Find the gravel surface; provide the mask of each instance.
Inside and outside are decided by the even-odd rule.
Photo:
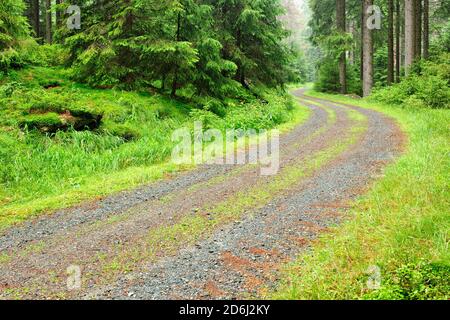
[[[167,195],[190,187],[196,184],[207,181],[214,177],[226,174],[236,168],[232,165],[203,165],[193,171],[176,175],[168,179],[130,191],[126,191],[95,201],[83,204],[74,208],[64,209],[23,223],[0,233],[0,252],[13,248],[19,248],[32,241],[42,240],[54,235],[63,234],[69,229],[83,224],[87,224],[121,214],[141,203],[153,200],[157,200]],[[291,132],[282,137],[281,148],[290,145],[293,141],[305,139],[310,133],[316,130],[326,121],[327,113],[322,109],[311,105],[312,115],[305,124],[298,126]]]
[[[29,221],[23,223],[19,226],[8,229],[0,235],[0,251],[19,247],[31,241],[41,240],[53,235],[64,233],[66,230],[79,225],[105,219],[113,215],[117,215],[125,212],[129,209],[141,203],[160,198],[170,193],[175,192],[189,187],[193,185],[210,179],[215,176],[223,174],[233,169],[233,166],[209,166],[205,165],[195,171],[195,173],[184,173],[172,179],[150,185],[131,191],[126,191],[106,198],[101,200],[78,206],[80,207],[66,209]]]
[[[56,297],[119,299],[205,299],[218,298],[227,299],[259,296],[276,285],[280,266],[308,248],[311,240],[330,226],[340,222],[350,202],[365,190],[374,176],[401,151],[402,136],[397,126],[389,119],[374,111],[336,105],[327,101],[304,97],[300,90],[296,94],[313,112],[310,119],[281,138],[281,169],[301,164],[303,159],[335,143],[351,129],[352,123],[347,116],[346,109],[353,108],[368,118],[368,130],[356,144],[308,177],[277,194],[262,209],[246,212],[241,220],[221,226],[192,246],[181,247],[176,252],[160,256],[156,261],[140,261],[134,271],[111,279],[103,279],[106,262],[125,251],[131,251],[145,244],[145,236],[149,231],[162,226],[174,225],[184,217],[196,214],[198,210],[225,200],[242,191],[250,192],[255,185],[270,182],[273,177],[261,177],[257,168],[213,165],[199,167],[195,170],[132,191],[124,192],[74,208],[59,211],[9,229],[0,235],[0,254],[7,254],[11,259],[0,264],[0,297],[8,298],[13,294],[26,298]],[[72,264],[82,265],[84,274],[92,275],[88,285],[78,292],[66,292],[66,267]],[[336,113],[336,123],[327,123],[328,115],[324,107]]]
[[[131,275],[120,281],[118,285],[106,289],[103,295],[91,296],[99,298],[138,299],[235,299],[259,296],[269,287],[273,289],[277,283],[277,270],[282,263],[296,257],[300,251],[309,247],[309,242],[328,227],[340,222],[344,211],[350,202],[360,195],[370,181],[373,175],[379,174],[382,164],[392,161],[398,151],[397,128],[378,113],[366,110],[359,110],[369,118],[369,130],[359,145],[339,157],[334,163],[324,168],[315,176],[297,186],[281,197],[274,200],[262,209],[249,216],[218,231],[211,237],[193,247],[184,249],[178,255],[148,266],[148,272]]]

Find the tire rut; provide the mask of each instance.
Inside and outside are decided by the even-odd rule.
[[[345,212],[351,206],[351,202],[364,192],[374,177],[378,175],[386,164],[392,161],[403,149],[403,137],[395,123],[376,112],[352,107],[365,115],[369,119],[368,130],[358,145],[346,151],[332,162],[317,172],[313,177],[296,185],[285,194],[251,215],[247,215],[243,220],[228,225],[215,233],[209,238],[183,250],[177,255],[148,266],[148,271],[122,278],[118,284],[90,297],[127,299],[232,299],[262,297],[277,286],[280,267],[310,247],[311,241],[328,228],[341,222],[345,217]],[[321,100],[321,104],[332,105],[332,103]]]
[[[349,190],[360,189],[367,184],[369,175],[364,170],[375,171],[393,158],[387,154],[395,153],[395,142],[389,143],[398,132],[398,127],[378,113],[351,107],[369,120],[368,130],[358,146],[348,151],[310,177],[286,190],[261,209],[246,215],[241,222],[228,223],[194,245],[172,254],[160,256],[132,270],[130,275],[118,274],[118,283],[112,287],[104,284],[117,278],[108,279],[104,269],[115,257],[145,245],[147,231],[163,226],[175,225],[184,217],[197,215],[218,202],[229,199],[239,192],[252,190],[256,184],[269,183],[272,178],[258,176],[258,167],[207,166],[134,191],[122,193],[88,205],[64,210],[8,230],[0,238],[0,253],[7,252],[11,260],[0,265],[0,295],[6,297],[14,294],[34,298],[56,297],[107,298],[230,298],[259,294],[263,287],[275,283],[277,266],[282,262],[290,259],[299,251],[295,242],[305,245],[328,225],[340,221],[336,214],[326,215],[310,208],[324,202],[350,201],[357,193],[349,195]],[[309,120],[281,138],[281,170],[301,163],[302,159],[331,145],[348,132],[354,122],[347,115],[348,107],[324,101],[312,100],[297,92],[303,103],[313,111]],[[83,266],[83,273],[87,275],[86,291],[72,293],[65,292],[66,267],[72,264]],[[336,114],[336,122],[331,124],[326,108]],[[333,197],[328,197],[327,191],[334,190]]]

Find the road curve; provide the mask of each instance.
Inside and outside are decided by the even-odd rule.
[[[399,155],[403,146],[403,135],[394,121],[377,112],[305,96],[301,89],[293,93],[301,103],[311,109],[311,116],[308,121],[281,137],[280,172],[275,176],[260,176],[258,166],[227,166],[209,165],[133,191],[125,192],[104,199],[54,213],[9,229],[0,234],[0,298],[121,299],[226,299],[260,297],[277,285],[280,267],[310,247],[310,242],[331,226],[341,222],[352,201],[364,192],[385,166]],[[82,285],[78,290],[67,290],[67,270],[69,266],[80,266]]]

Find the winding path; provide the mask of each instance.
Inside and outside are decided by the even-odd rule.
[[[304,96],[302,89],[293,93],[301,103],[311,109],[311,117],[308,121],[281,137],[280,172],[275,176],[260,176],[258,166],[202,166],[197,169],[133,191],[123,193],[77,207],[60,211],[10,229],[0,235],[0,298],[154,299],[223,299],[260,297],[277,285],[280,267],[310,247],[311,241],[331,226],[341,222],[352,201],[364,192],[385,166],[402,151],[403,136],[396,124],[378,112]],[[82,289],[67,291],[67,270],[68,266],[80,266],[82,273]]]

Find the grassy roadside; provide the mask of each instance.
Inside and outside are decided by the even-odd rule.
[[[271,298],[282,299],[450,299],[450,285],[449,281],[450,267],[449,235],[450,227],[450,162],[449,158],[450,150],[450,110],[419,109],[395,107],[368,101],[310,91],[309,95],[377,110],[397,119],[409,138],[406,154],[385,170],[384,177],[375,184],[369,193],[360,199],[349,213],[350,217],[349,221],[336,228],[329,234],[323,236],[315,243],[311,252],[300,256],[295,262],[287,266],[284,272],[284,279],[278,291],[273,294]],[[380,286],[376,289],[369,289],[368,283],[376,284],[381,279]]]
[[[4,84],[2,88],[12,83],[16,87],[6,96],[0,96],[0,223],[0,230],[43,213],[72,206],[86,201],[136,187],[165,177],[173,173],[193,169],[194,165],[175,165],[168,161],[172,148],[171,133],[177,128],[184,126],[190,127],[193,121],[203,121],[206,126],[224,129],[226,125],[241,128],[253,127],[257,129],[278,127],[284,133],[309,118],[309,110],[295,103],[292,111],[287,107],[288,99],[269,92],[266,115],[262,105],[231,100],[227,102],[229,112],[221,118],[210,112],[156,95],[84,88],[66,79],[63,71],[38,68],[23,71]],[[84,108],[104,112],[104,124],[94,132],[88,131],[79,132],[71,131],[57,133],[53,138],[33,131],[23,133],[16,124],[24,117],[35,117],[34,112],[38,106],[40,111]],[[53,82],[59,86],[48,90],[41,87]],[[120,136],[128,133],[136,135],[130,141]]]
[[[333,159],[354,144],[367,128],[367,119],[356,111],[348,110],[348,116],[353,122],[353,126],[346,135],[338,139],[322,150],[318,151],[310,156],[284,168],[268,182],[263,181],[258,182],[248,189],[243,189],[224,201],[200,208],[192,215],[186,215],[174,224],[149,230],[148,234],[134,244],[128,244],[126,248],[117,249],[118,255],[109,257],[105,256],[101,258],[102,270],[102,275],[95,273],[94,276],[109,282],[116,281],[115,278],[121,274],[135,271],[142,266],[142,261],[147,261],[159,258],[161,254],[170,255],[178,251],[181,246],[191,245],[211,234],[217,227],[240,219],[247,213],[264,206],[277,195],[299,183],[313,172]]]

